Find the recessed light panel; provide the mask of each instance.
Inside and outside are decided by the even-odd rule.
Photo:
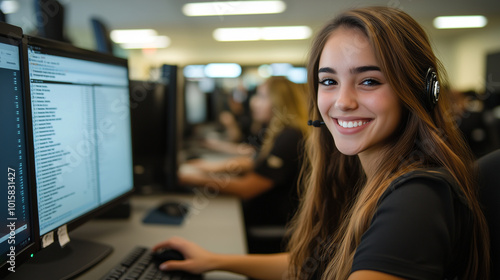
[[[443,16],[435,18],[433,22],[435,28],[440,29],[447,29],[468,28],[481,28],[487,25],[487,21],[486,17],[478,15],[472,16]]]
[[[222,1],[218,2],[210,2],[190,3],[183,5],[183,13],[187,16],[213,16],[236,15],[261,14],[274,14],[283,12],[286,8],[286,4],[282,1]]]

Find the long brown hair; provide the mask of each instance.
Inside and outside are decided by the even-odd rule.
[[[433,67],[443,85],[445,74],[443,68],[433,53],[425,31],[407,14],[397,9],[385,7],[369,7],[346,11],[325,25],[315,38],[310,53],[308,72],[310,119],[320,119],[317,103],[319,57],[331,33],[339,27],[358,29],[364,33],[371,45],[381,68],[393,90],[399,98],[403,107],[403,118],[397,135],[386,145],[373,179],[368,181],[357,156],[345,156],[338,151],[327,128],[313,130],[307,146],[308,161],[303,170],[305,185],[301,207],[292,224],[292,236],[288,245],[291,253],[290,276],[299,279],[309,279],[316,270],[323,279],[347,279],[350,273],[354,254],[363,234],[369,226],[380,197],[394,179],[413,170],[435,167],[444,167],[455,179],[473,214],[474,221],[473,238],[470,244],[471,253],[463,279],[488,279],[489,265],[489,241],[486,222],[477,200],[477,192],[473,167],[473,157],[449,116],[449,98],[443,91],[437,106],[429,112],[422,102],[427,69]]]

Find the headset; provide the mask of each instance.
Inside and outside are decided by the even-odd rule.
[[[432,111],[437,103],[439,99],[440,89],[440,85],[435,71],[433,67],[429,67],[427,71],[426,77],[425,80],[425,90],[423,98],[423,104],[427,111]]]
[[[423,105],[428,112],[432,111],[437,103],[439,99],[440,89],[440,85],[438,80],[437,75],[433,67],[429,67],[426,74],[425,81],[425,86],[422,99]],[[309,120],[308,123],[309,126],[317,127],[321,127],[325,123],[320,120],[314,120],[316,121]]]

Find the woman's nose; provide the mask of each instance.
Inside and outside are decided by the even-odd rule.
[[[355,89],[349,86],[342,86],[339,90],[337,98],[335,102],[335,108],[342,111],[354,110],[358,107],[357,98],[356,94]]]

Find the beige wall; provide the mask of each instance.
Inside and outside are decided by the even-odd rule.
[[[460,90],[467,90],[472,89],[482,93],[485,89],[486,63],[486,56],[491,53],[500,52],[500,24],[491,24],[486,27],[488,28],[471,30],[467,34],[454,37],[455,38],[442,39],[434,37],[432,38],[437,56],[441,59],[447,71],[450,84],[453,88]]]

